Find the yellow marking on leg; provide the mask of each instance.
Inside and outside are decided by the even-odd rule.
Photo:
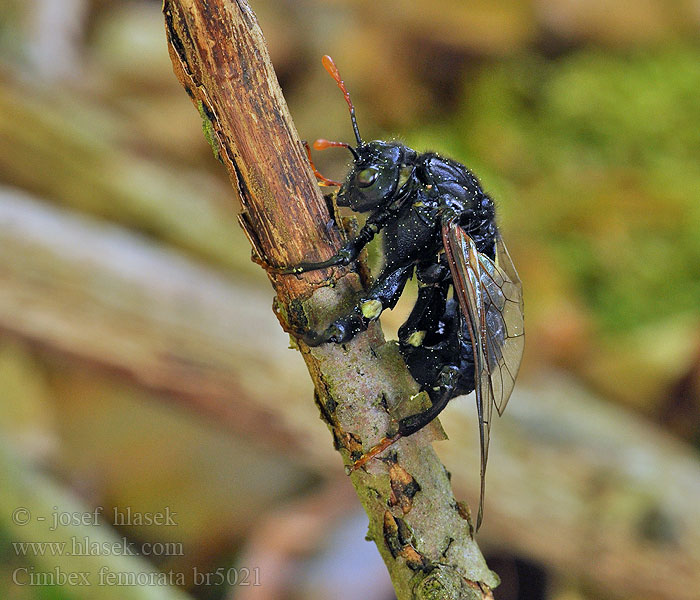
[[[381,313],[383,308],[382,304],[379,300],[374,299],[368,300],[362,303],[361,307],[361,311],[364,317],[371,320],[378,318]]]

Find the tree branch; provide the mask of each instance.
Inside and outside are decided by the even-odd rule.
[[[337,232],[326,227],[331,218],[308,165],[275,76],[261,32],[252,11],[244,0],[165,0],[164,11],[170,53],[176,74],[203,116],[215,150],[240,195],[243,208],[240,220],[257,255],[276,265],[328,259],[342,240]],[[368,537],[374,540],[388,568],[399,600],[418,598],[489,598],[498,578],[488,569],[472,535],[465,508],[454,499],[446,472],[429,443],[437,433],[435,427],[398,442],[385,460],[373,460],[366,470],[354,472],[351,479],[370,520]],[[328,344],[312,349],[298,343],[316,388],[316,401],[347,466],[388,432],[394,407],[417,391],[410,377],[394,344],[386,344],[377,324],[345,345]],[[361,289],[360,277],[346,268],[298,276],[270,276],[277,295],[276,313],[286,331],[329,323],[338,311],[351,305]]]

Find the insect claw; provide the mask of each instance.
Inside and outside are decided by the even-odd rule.
[[[274,266],[265,259],[255,252],[251,253],[251,260],[255,263],[261,266],[265,271],[273,273],[280,273],[282,268]]]
[[[315,347],[319,346],[325,342],[324,336],[315,331],[307,331],[302,333],[301,338],[307,346],[311,347]]]
[[[251,252],[251,260],[262,267],[266,271],[269,273],[289,275],[294,274],[296,275],[304,272],[304,269],[300,267],[286,267],[273,265],[256,252]]]
[[[399,432],[393,436],[382,438],[378,444],[373,447],[359,459],[354,462],[352,466],[346,467],[346,472],[348,475],[365,465],[370,460],[391,446],[403,436]]]
[[[262,260],[256,260],[255,262],[264,268],[268,273],[279,274],[296,274],[296,270],[288,267],[276,266],[271,264],[266,261]]]

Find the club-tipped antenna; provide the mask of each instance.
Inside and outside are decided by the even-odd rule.
[[[328,55],[324,55],[322,59],[322,64],[326,70],[336,82],[342,92],[349,107],[351,121],[358,146],[362,145],[362,141],[356,119],[354,106],[352,102],[348,91],[332,58]],[[348,145],[347,146],[352,152],[352,148]]]
[[[313,145],[314,149],[321,151],[333,147],[343,147],[348,149],[356,159],[358,156],[354,148],[348,144],[344,142],[330,141],[322,138],[314,141]]]

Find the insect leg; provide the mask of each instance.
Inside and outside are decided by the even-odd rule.
[[[399,435],[406,436],[413,434],[432,421],[444,408],[449,400],[456,395],[461,377],[460,339],[458,332],[460,321],[455,300],[447,300],[450,279],[438,283],[425,285],[420,289],[418,299],[409,318],[399,331],[400,350],[412,376],[430,396],[432,404],[429,409],[399,420]]]
[[[427,425],[438,416],[446,406],[450,399],[455,396],[455,390],[458,382],[461,375],[459,369],[456,365],[445,365],[439,374],[437,385],[432,388],[427,390],[432,402],[431,407],[421,412],[399,420],[399,435],[404,437],[412,435]]]
[[[418,299],[407,321],[399,330],[400,350],[413,377],[430,396],[432,404],[427,410],[411,415],[400,420],[397,434],[383,439],[354,463],[352,470],[359,468],[401,438],[417,432],[437,417],[447,404],[461,389],[461,362],[459,357],[460,339],[458,332],[460,321],[455,300],[446,300],[450,282],[449,273],[443,265],[433,263],[419,266],[418,273],[424,284],[419,290]]]
[[[438,263],[434,262],[420,265],[417,270],[417,277],[420,283],[417,300],[407,320],[399,329],[399,339],[403,346],[417,347],[421,346],[425,343],[431,345],[436,342],[435,337],[441,329],[440,321],[444,315],[449,284],[449,270]]]
[[[413,271],[413,265],[398,267],[386,267],[368,292],[351,312],[335,321],[324,331],[319,333],[310,331],[304,335],[304,341],[311,346],[316,346],[326,342],[342,343],[348,341],[358,333],[367,329],[370,322],[378,318],[385,308],[393,308],[398,300],[408,279]]]
[[[283,274],[298,274],[311,271],[318,270],[340,265],[347,265],[356,260],[363,248],[371,241],[381,228],[381,224],[368,221],[362,228],[357,237],[349,241],[332,257],[325,261],[312,263],[305,262],[289,267],[269,267],[269,270]]]
[[[394,435],[383,439],[353,464],[350,471],[358,469],[403,437],[409,436],[419,431],[437,417],[454,395],[455,386],[460,376],[458,368],[454,366],[447,366],[441,376],[442,384],[431,391],[430,395],[433,405],[425,411],[410,416],[400,420],[398,432]]]

